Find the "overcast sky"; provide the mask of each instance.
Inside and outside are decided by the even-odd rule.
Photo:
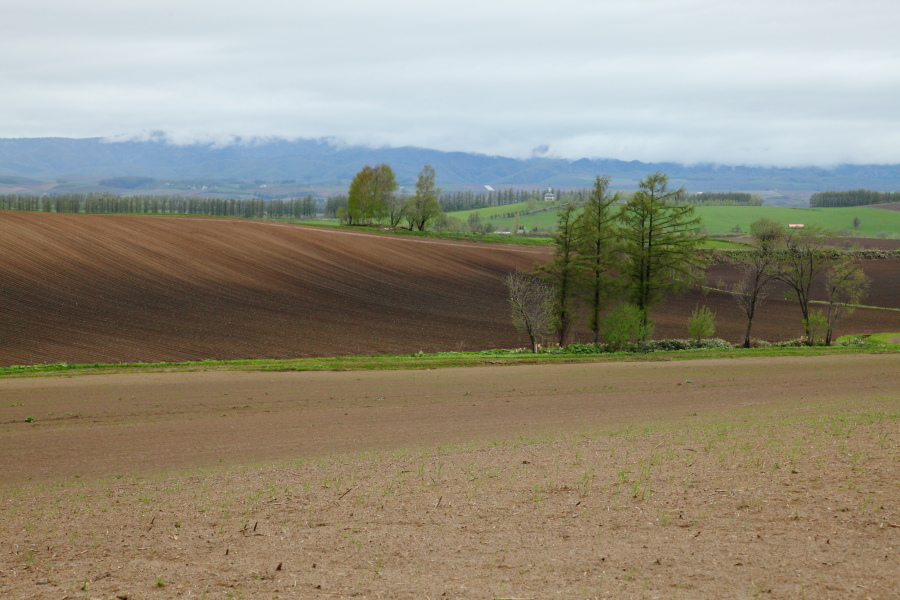
[[[900,163],[900,3],[895,0],[467,0],[296,0],[3,0],[0,15],[0,137],[137,137],[161,130],[175,143],[273,137],[333,138],[349,144],[407,145],[520,157],[541,154],[555,157],[795,166],[846,163]]]

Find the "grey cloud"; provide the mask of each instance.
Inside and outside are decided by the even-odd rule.
[[[899,162],[900,43],[892,29],[900,11],[893,2],[760,1],[739,3],[707,0],[557,1],[438,2],[337,0],[328,3],[287,5],[274,1],[66,1],[34,0],[7,11],[0,32],[0,55],[15,58],[0,64],[0,78],[9,92],[0,96],[0,137],[137,135],[162,129],[172,141],[253,139],[336,136],[351,143],[413,145],[524,157],[543,144],[552,156],[770,164],[830,164],[838,162]]]

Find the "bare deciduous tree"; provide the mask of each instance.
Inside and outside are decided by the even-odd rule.
[[[806,337],[811,340],[810,315],[809,305],[813,283],[827,273],[834,260],[826,250],[827,240],[825,231],[812,225],[802,228],[789,230],[784,234],[783,249],[779,253],[779,270],[778,279],[789,286],[794,292],[801,310]]]
[[[555,325],[555,301],[556,293],[553,286],[520,270],[507,276],[505,282],[509,292],[509,299],[512,321],[517,330],[529,336],[533,353],[537,353],[538,347],[538,340],[552,332]]]
[[[746,253],[747,261],[737,266],[743,277],[731,289],[733,297],[748,319],[748,323],[745,334],[744,347],[750,348],[752,322],[757,310],[763,303],[768,296],[769,290],[777,274],[777,255],[774,250],[774,238],[755,237],[756,247],[751,251]],[[758,221],[751,225],[751,231],[757,225]]]

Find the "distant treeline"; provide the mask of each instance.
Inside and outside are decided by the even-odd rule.
[[[861,206],[887,203],[900,202],[900,192],[878,192],[862,189],[857,190],[818,192],[812,195],[809,201],[811,207],[842,207]]]
[[[316,214],[316,203],[312,195],[301,198],[278,200],[250,199],[228,199],[176,196],[121,196],[105,193],[65,194],[50,196],[24,195],[0,195],[0,210],[12,210],[65,213],[163,214],[197,214],[215,216],[229,216],[255,219],[268,218],[293,218],[310,217]]]
[[[335,217],[339,208],[347,205],[347,195],[336,195],[318,203],[312,195],[301,198],[273,199],[265,198],[243,199],[228,199],[173,195],[139,195],[123,196],[104,192],[81,194],[29,195],[0,195],[0,210],[13,210],[66,213],[163,214],[195,214],[249,218],[310,218],[321,212],[326,217]],[[475,193],[471,191],[442,193],[439,204],[444,212],[471,210],[534,201],[539,211],[546,190],[508,189],[497,191]],[[729,192],[725,193],[706,193],[687,196],[686,202],[710,205],[762,205],[762,198],[755,194]],[[584,204],[591,191],[587,189],[572,190],[553,190],[555,199],[564,203]],[[884,194],[859,190],[863,193],[877,196],[882,199],[865,204],[900,201],[900,193]],[[854,204],[824,204],[821,206],[850,206]],[[826,194],[849,194],[858,192],[829,192]]]
[[[102,179],[97,183],[104,186],[126,189],[148,188],[156,184],[157,180],[155,178],[136,176],[121,176]]]
[[[712,206],[762,206],[764,200],[760,195],[747,193],[735,192],[705,192],[687,195],[684,201],[693,204]]]
[[[443,212],[449,212],[479,209],[496,206],[527,202],[530,200],[543,201],[545,191],[538,190],[510,190],[476,193],[471,191],[442,193],[439,200]],[[347,206],[347,195],[336,195],[327,199],[323,213],[327,217],[335,217],[339,208]],[[576,191],[554,191],[555,199],[582,204],[589,194],[590,190],[578,190]]]
[[[329,218],[336,218],[340,208],[346,208],[348,205],[348,199],[347,195],[336,195],[330,197],[326,200],[322,215]]]
[[[490,207],[526,202],[530,200],[543,200],[545,192],[541,190],[509,190],[475,193],[470,191],[462,192],[445,193],[441,195],[440,202],[443,211],[447,212],[480,209]],[[764,202],[763,198],[757,194],[734,192],[717,192],[713,193],[690,194],[684,197],[683,202],[694,204],[717,206],[761,206]],[[554,190],[555,200],[582,206],[590,194],[590,189],[579,189],[577,190]]]

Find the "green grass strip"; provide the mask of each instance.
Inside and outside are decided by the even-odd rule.
[[[710,349],[632,353],[623,352],[594,354],[535,354],[505,350],[474,352],[448,352],[428,354],[355,356],[289,359],[217,360],[148,363],[76,364],[59,363],[4,367],[0,368],[0,378],[31,376],[78,375],[128,373],[210,371],[343,371],[402,370],[542,364],[629,362],[653,362],[725,358],[835,355],[900,353],[900,345],[888,343],[887,338],[900,335],[887,333],[869,337],[867,341],[876,342],[875,338],[883,336],[887,345],[876,347],[869,345],[865,347],[793,347]]]

